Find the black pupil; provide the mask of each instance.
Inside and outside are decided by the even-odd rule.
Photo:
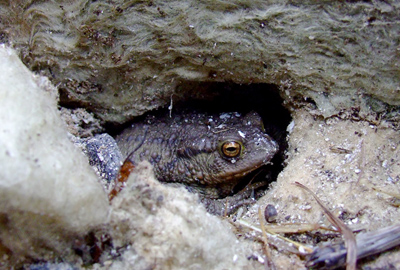
[[[229,147],[225,149],[229,152],[233,152],[236,151],[236,147]]]

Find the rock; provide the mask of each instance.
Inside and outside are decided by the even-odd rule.
[[[400,105],[400,86],[399,45],[393,40],[400,35],[400,26],[397,22],[400,7],[398,1],[325,1],[321,3],[313,1],[247,1],[237,0],[226,2],[209,0],[203,1],[170,1],[154,0],[149,2],[95,1],[78,0],[55,2],[34,2],[20,0],[17,5],[0,4],[0,27],[4,41],[8,41],[19,49],[25,63],[31,68],[47,74],[62,90],[61,100],[65,103],[72,103],[89,108],[104,120],[121,122],[155,108],[169,104],[171,99],[178,100],[186,96],[203,96],[205,91],[197,86],[201,82],[232,82],[238,84],[265,83],[278,85],[287,104],[311,98],[322,116],[326,117],[339,113],[342,109],[359,108],[370,111],[367,101],[371,98],[396,106]]]
[[[247,258],[252,252],[243,241],[239,241],[230,230],[229,223],[209,214],[203,206],[199,204],[197,195],[190,193],[185,189],[163,185],[155,179],[151,164],[146,161],[139,164],[131,174],[124,190],[113,199],[110,227],[113,228],[111,235],[114,242],[114,247],[122,253],[120,258],[110,262],[110,269],[229,269],[254,269],[252,263]]]
[[[74,240],[85,234],[90,230],[107,222],[109,207],[107,197],[86,158],[68,138],[65,126],[62,122],[56,104],[56,91],[46,78],[34,75],[23,65],[15,52],[0,44],[0,120],[1,124],[0,135],[0,224],[1,258],[8,258],[22,261],[26,258],[37,259],[50,259],[57,256],[74,254],[71,248]]]
[[[103,129],[100,124],[100,120],[96,119],[93,114],[88,112],[82,108],[70,109],[62,107],[61,106],[60,111],[62,120],[66,123],[68,132],[72,135],[78,137],[82,138],[93,137],[94,135],[103,131]]]
[[[24,269],[29,270],[79,270],[79,268],[65,263],[36,263],[38,264],[26,265]]]
[[[107,134],[103,133],[88,139],[81,139],[81,144],[84,144],[84,148],[83,151],[88,157],[90,165],[93,167],[98,175],[107,182],[109,182],[116,179],[120,167],[122,163],[122,155],[120,151],[114,138]]]

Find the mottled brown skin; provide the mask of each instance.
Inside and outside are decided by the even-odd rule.
[[[198,192],[205,198],[214,199],[222,198],[230,195],[232,190],[244,176],[265,164],[268,164],[278,149],[277,143],[269,136],[263,132],[263,126],[261,118],[257,113],[252,112],[244,116],[237,113],[225,113],[218,115],[210,115],[190,113],[170,117],[169,115],[161,118],[150,116],[143,122],[133,124],[131,128],[124,130],[121,135],[117,137],[117,142],[124,158],[128,158],[134,164],[147,159],[154,167],[156,177],[163,182],[183,184],[191,191]]]

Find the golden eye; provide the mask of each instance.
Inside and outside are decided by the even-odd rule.
[[[230,158],[236,157],[240,155],[242,150],[242,144],[238,142],[234,141],[227,141],[222,144],[221,149],[222,154],[227,157]]]

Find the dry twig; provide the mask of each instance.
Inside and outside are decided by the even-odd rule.
[[[366,233],[361,233],[356,237],[357,241],[357,259],[365,258],[365,257],[381,253],[396,246],[400,245],[400,224],[399,224]],[[315,250],[308,259],[306,266],[315,269],[335,269],[344,266],[346,262],[346,250],[344,247],[343,242],[335,245],[329,244],[323,246],[315,249]]]
[[[314,198],[323,210],[327,216],[329,221],[337,228],[342,235],[343,235],[347,251],[346,262],[346,270],[356,270],[357,250],[356,239],[350,228],[347,226],[339,219],[330,212],[322,203],[319,199],[310,189],[298,182],[295,182],[295,185],[300,187],[310,193]]]
[[[266,235],[267,233],[269,243],[279,249],[284,250],[288,252],[296,254],[303,255],[311,254],[313,251],[313,249],[300,243],[296,242],[292,240],[279,235],[273,232],[265,230]],[[262,233],[261,229],[253,225],[252,225],[245,221],[240,219],[233,223],[232,224],[236,226],[240,225],[252,229],[252,230],[257,232]]]

